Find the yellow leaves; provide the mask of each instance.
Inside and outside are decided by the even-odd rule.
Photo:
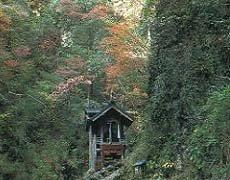
[[[28,3],[32,9],[38,9],[41,5],[41,1],[37,0],[28,0]]]
[[[0,116],[0,120],[5,120],[5,119],[10,117],[11,114],[9,113],[1,113]]]
[[[160,167],[167,168],[172,168],[176,165],[173,163],[169,162],[164,164]]]
[[[0,33],[7,32],[9,30],[11,23],[11,19],[7,16],[6,16],[2,10],[0,8]]]
[[[43,1],[39,0],[27,0],[28,5],[29,5],[32,10],[32,11],[36,16],[40,16],[41,8],[42,10],[43,6],[47,4],[48,2],[49,4],[49,0],[41,0]]]

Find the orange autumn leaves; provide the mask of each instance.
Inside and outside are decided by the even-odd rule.
[[[130,22],[121,22],[108,27],[110,34],[108,37],[104,38],[101,44],[102,47],[109,56],[113,58],[113,63],[107,66],[105,70],[107,77],[108,84],[108,88],[113,89],[116,85],[116,79],[130,72],[135,70],[142,69],[144,65],[144,63],[138,55],[136,51],[135,52],[136,44],[140,41],[139,38],[132,33],[133,24]]]
[[[11,23],[11,19],[7,16],[6,16],[2,10],[0,8],[0,33],[3,33],[9,30]]]
[[[104,48],[106,53],[110,55],[114,60],[115,61],[113,65],[107,67],[106,70],[106,74],[107,74],[109,78],[115,78],[120,75],[126,69],[125,66],[128,65],[129,58],[130,48],[124,41],[124,38],[128,35],[129,31],[128,26],[125,24],[117,24],[108,28],[109,32],[111,33],[110,36],[109,36],[103,39],[102,46]]]
[[[85,19],[97,19],[97,18],[99,19],[107,17],[107,15],[109,11],[107,7],[102,5],[97,5],[91,9],[88,13],[83,14],[82,18]]]
[[[5,60],[3,63],[3,65],[9,68],[12,68],[13,69],[19,66],[19,62],[15,60]]]

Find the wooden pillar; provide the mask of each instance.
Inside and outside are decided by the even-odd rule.
[[[103,140],[104,139],[103,135],[104,137],[103,132],[103,126],[101,126],[100,131],[101,144],[102,142],[103,144]]]
[[[90,170],[94,170],[93,167],[93,158],[92,143],[92,126],[90,126],[89,129],[89,168]]]
[[[111,144],[112,142],[112,123],[109,123],[109,140]]]
[[[119,140],[119,142],[121,137],[120,128],[120,124],[118,122],[118,128],[117,137]]]
[[[94,134],[92,130],[92,126],[90,126],[89,129],[89,169],[93,171],[95,170],[96,156],[96,134]]]
[[[92,156],[92,169],[95,170],[96,159],[97,155],[96,148],[96,134],[93,134],[93,138],[92,149],[93,153],[92,151],[93,158]]]

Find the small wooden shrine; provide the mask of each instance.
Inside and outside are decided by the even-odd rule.
[[[85,111],[85,117],[87,126],[87,130],[89,133],[89,170],[97,170],[104,166],[108,159],[113,160],[121,159],[123,158],[126,145],[125,142],[125,129],[132,124],[133,120],[126,112],[120,108],[113,102],[110,103],[100,110],[91,107],[87,107]]]

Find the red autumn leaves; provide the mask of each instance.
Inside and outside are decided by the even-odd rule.
[[[97,5],[92,8],[89,12],[82,12],[82,11],[79,5],[78,5],[74,2],[71,0],[61,0],[57,6],[56,5],[56,10],[57,12],[61,12],[66,16],[73,19],[82,19],[80,20],[89,19],[100,19],[105,18],[108,14],[109,10],[106,6],[102,5]]]
[[[29,47],[25,46],[21,46],[13,49],[13,53],[15,56],[20,58],[21,57],[26,57],[30,55],[31,55],[31,49]]]
[[[16,59],[20,58],[24,58],[31,55],[31,49],[29,47],[25,46],[19,46],[21,47],[14,48],[12,51],[13,54],[15,55]],[[10,68],[14,69],[15,68],[19,66],[20,64],[21,63],[17,60],[11,59],[6,59],[8,60],[3,61],[4,66]]]
[[[9,30],[11,23],[11,19],[7,16],[5,15],[3,11],[2,12],[0,8],[0,33],[3,33]]]

